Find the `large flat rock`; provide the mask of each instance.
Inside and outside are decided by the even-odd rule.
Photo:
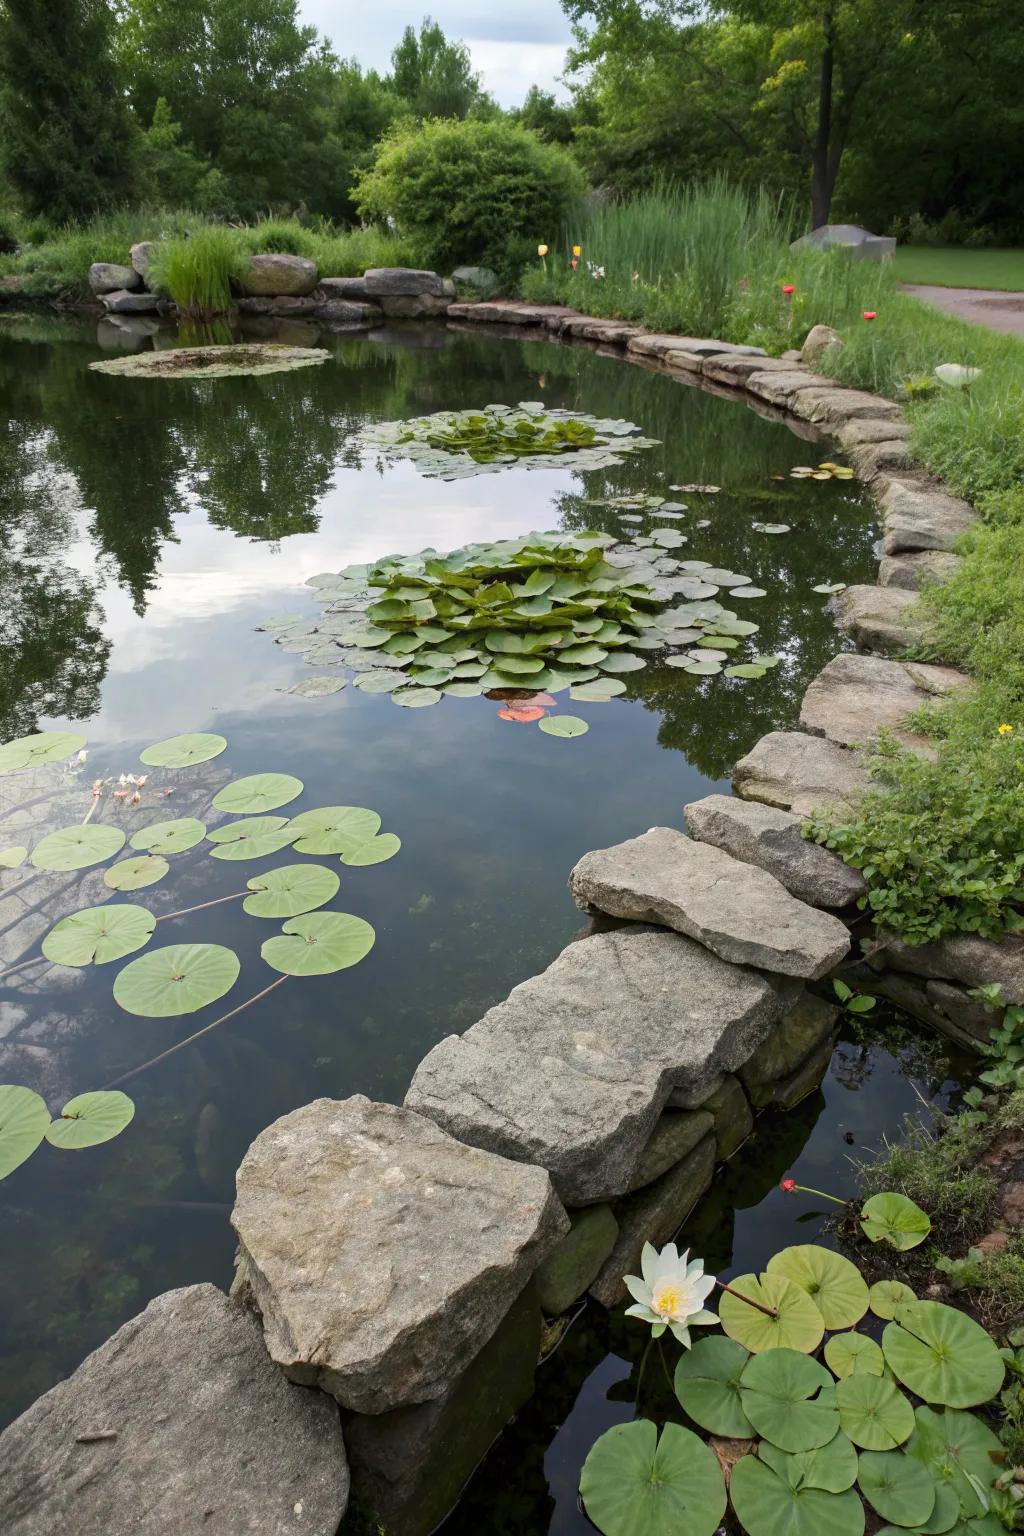
[[[958,539],[976,522],[976,514],[967,502],[918,480],[890,476],[880,500],[882,526],[884,530],[883,550],[886,555],[926,549],[953,551]]]
[[[999,943],[971,934],[955,934],[929,945],[908,945],[891,933],[880,932],[878,938],[885,946],[878,959],[878,964],[927,978],[957,981],[970,989],[998,983],[1005,1002],[1015,1005],[1024,1005],[1024,937],[1007,933]]]
[[[854,811],[861,794],[873,786],[864,754],[810,734],[777,731],[768,733],[733,768],[733,784],[739,796],[792,812],[802,818],[816,812],[839,818]]]
[[[920,637],[924,626],[919,612],[915,593],[896,586],[865,585],[849,586],[835,598],[833,607],[838,627],[863,650],[885,654],[891,654],[904,650]]]
[[[438,297],[444,296],[444,281],[435,271],[421,269],[390,268],[366,269],[363,278],[364,293],[367,298],[378,301],[383,297],[412,297],[423,295]]]
[[[72,1376],[45,1394],[0,1436],[0,1529],[8,1536],[200,1536],[335,1536],[348,1501],[349,1479],[337,1406],[329,1397],[289,1383],[267,1355],[258,1321],[209,1284],[162,1294],[82,1363]]]
[[[875,741],[883,727],[907,746],[919,751],[927,745],[925,739],[905,723],[911,714],[943,692],[971,684],[967,676],[950,669],[918,663],[908,665],[882,657],[842,653],[831,660],[806,690],[799,720],[802,728],[841,746],[869,745]]]
[[[835,381],[821,375],[814,374],[805,368],[795,365],[789,370],[764,370],[748,375],[745,381],[745,387],[748,392],[767,403],[786,408],[800,391],[813,387],[824,389],[836,389]]]
[[[680,1107],[695,1107],[719,1086],[722,1076],[746,1061],[799,991],[796,983],[723,961],[695,941],[663,929],[630,927],[588,936],[569,945],[542,974],[525,981],[462,1036],[449,1036],[434,1047],[417,1069],[405,1102],[467,1143],[546,1167],[564,1203],[575,1206],[615,1197],[628,1189],[669,1094]]]
[[[281,253],[263,253],[251,256],[244,274],[239,279],[239,286],[243,293],[252,296],[304,296],[312,293],[318,282],[318,268],[313,261],[296,255]]]
[[[816,907],[841,909],[860,898],[866,892],[866,884],[859,872],[846,865],[837,855],[803,838],[800,818],[787,811],[734,796],[710,795],[685,807],[684,814],[690,837],[720,848],[737,859],[759,866],[780,881],[793,896]]]
[[[656,827],[636,838],[583,856],[569,876],[569,887],[579,907],[634,921],[662,923],[701,943],[725,960],[803,979],[818,979],[834,967],[849,951],[849,936],[844,923],[795,899],[777,879],[762,868],[738,860],[714,844],[698,842],[673,828]]]
[[[917,550],[903,552],[893,555],[883,555],[879,566],[878,582],[881,587],[892,587],[917,592],[930,584],[946,582],[957,571],[962,562],[961,557],[955,554],[938,550]]]
[[[455,1141],[428,1118],[357,1095],[343,1101],[320,1099],[278,1120],[256,1138],[238,1171],[236,1204],[232,1216],[248,1285],[262,1316],[268,1351],[294,1381],[320,1385],[347,1407],[368,1414],[440,1397],[486,1343],[548,1249],[569,1226],[545,1170],[504,1159]]]
[[[836,430],[836,437],[842,447],[849,450],[870,444],[885,443],[909,439],[911,429],[906,423],[887,417],[866,416],[852,418],[842,423]]]
[[[843,387],[831,379],[825,387],[810,385],[798,391],[789,402],[789,409],[797,416],[813,422],[837,425],[857,418],[901,420],[902,410],[896,402],[865,392]]]

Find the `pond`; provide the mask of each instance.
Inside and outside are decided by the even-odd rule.
[[[126,379],[88,370],[102,356],[95,324],[40,317],[0,319],[0,394],[8,409],[0,447],[0,740],[71,725],[88,737],[89,763],[63,789],[80,800],[93,778],[140,772],[139,751],[177,732],[217,731],[229,748],[188,781],[169,816],[236,776],[271,771],[297,775],[306,791],[292,809],[341,804],[372,806],[402,841],[400,856],[371,868],[341,869],[341,905],[374,924],[377,946],[354,970],[289,983],[224,1027],[131,1081],[136,1118],[120,1138],[72,1157],[45,1146],[0,1186],[5,1256],[0,1276],[0,1422],[7,1422],[158,1292],[202,1280],[231,1282],[233,1174],[251,1139],[274,1118],[316,1097],[360,1094],[400,1102],[418,1060],[442,1036],[465,1029],[520,981],[544,967],[581,925],[564,881],[580,855],[659,824],[679,825],[684,803],[726,785],[732,764],[766,731],[795,723],[804,687],[838,647],[820,584],[872,578],[873,511],[856,482],[790,477],[825,451],[738,404],[580,348],[409,325],[358,337],[320,336],[327,364],[258,378]],[[581,740],[557,741],[529,723],[502,720],[495,699],[445,697],[437,708],[410,710],[354,688],[311,700],[283,691],[312,671],[259,627],[271,614],[317,615],[310,577],[381,557],[513,537],[533,529],[599,530],[629,539],[664,520],[599,503],[629,494],[680,501],[687,555],[748,574],[768,595],[742,607],[761,626],[756,645],[782,662],[759,680],[687,675],[661,664],[628,674],[620,697],[571,706],[591,727]],[[788,1119],[769,1121],[694,1220],[697,1248],[722,1266],[755,1263],[781,1235],[773,1183],[801,1155],[806,1182],[847,1180],[845,1129],[871,1144],[948,1075],[875,1040],[855,1069],[841,1050],[824,1096]],[[537,1398],[496,1451],[502,1475],[478,1477],[452,1529],[582,1531],[573,1488],[581,1454],[615,1407],[635,1350],[618,1317],[587,1318],[543,1369]],[[36,1087],[52,1105],[131,1071],[217,1016],[216,1004],[185,1020],[139,1018],[115,1006],[112,967],[36,968],[0,981],[0,1080]],[[450,482],[360,446],[357,435],[375,422],[523,400],[634,422],[658,445],[609,469],[511,468]],[[183,855],[166,881],[131,897],[161,915],[240,892],[253,874],[287,859],[218,863],[197,853]],[[168,940],[227,944],[242,960],[241,999],[267,986],[257,925],[232,901],[167,925]],[[20,959],[25,908],[1,898],[0,963]],[[46,881],[25,899],[46,931]],[[26,872],[0,870],[0,891],[13,893]],[[525,1527],[500,1502],[530,1505]],[[755,531],[755,522],[787,525],[784,536]]]

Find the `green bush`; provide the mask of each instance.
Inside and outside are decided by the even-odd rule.
[[[518,274],[540,242],[552,243],[586,190],[583,176],[571,154],[561,146],[543,142],[532,133],[504,118],[489,120],[438,120],[398,127],[380,143],[372,166],[360,176],[355,201],[364,217],[387,221],[414,244],[426,263],[444,272],[464,262],[490,266],[506,281]]]

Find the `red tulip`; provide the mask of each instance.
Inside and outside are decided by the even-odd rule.
[[[783,295],[790,296],[795,292],[795,284],[785,284],[782,288]]]
[[[576,270],[578,266],[578,260],[576,257],[572,257],[570,264],[572,269]]]
[[[874,321],[877,317],[877,313],[873,311],[866,311],[863,312],[863,319],[866,321]]]

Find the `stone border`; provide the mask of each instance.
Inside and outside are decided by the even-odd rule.
[[[913,636],[913,595],[923,580],[953,569],[953,544],[975,514],[913,466],[900,406],[813,373],[800,358],[770,359],[757,348],[653,333],[552,305],[453,303],[431,294],[452,324],[539,328],[741,399],[837,437],[879,507],[884,534],[879,586],[848,587],[834,607],[839,626],[861,650],[836,656],[806,691],[798,731],[768,733],[734,769],[738,798],[712,795],[685,808],[688,835],[663,827],[584,857],[569,878],[578,905],[595,915],[595,926],[463,1034],[438,1042],[417,1069],[403,1107],[323,1099],[279,1119],[257,1137],[240,1168],[233,1222],[240,1243],[234,1296],[257,1314],[269,1356],[298,1387],[317,1387],[341,1404],[354,1503],[345,1531],[385,1528],[390,1536],[427,1536],[448,1512],[493,1439],[531,1392],[544,1315],[555,1318],[588,1293],[607,1307],[625,1298],[622,1274],[636,1269],[644,1241],[668,1241],[752,1128],[755,1109],[792,1106],[818,1086],[831,1058],[838,1009],[806,989],[846,959],[850,935],[839,913],[864,890],[859,875],[800,835],[800,816],[830,801],[846,806],[869,783],[864,747],[884,724],[896,729],[923,700],[970,683],[952,669],[900,663],[878,653],[902,648]],[[1024,1001],[1024,940],[995,945],[965,937],[919,951],[882,939],[887,971],[877,988],[956,1037],[978,1041],[966,987],[1000,979],[1012,1001]],[[16,1473],[56,1458],[50,1416],[37,1410],[66,1390],[58,1386],[0,1437]],[[88,1527],[90,1513],[73,1459],[38,1494],[20,1531],[52,1529],[71,1504]],[[156,1386],[180,1396],[181,1354],[213,1364],[222,1343],[188,1336],[161,1346]],[[118,1372],[102,1348],[69,1380]],[[348,1489],[341,1446],[328,1523]],[[175,1517],[183,1530],[197,1521],[186,1488]],[[270,1464],[280,1429],[249,1450]]]

